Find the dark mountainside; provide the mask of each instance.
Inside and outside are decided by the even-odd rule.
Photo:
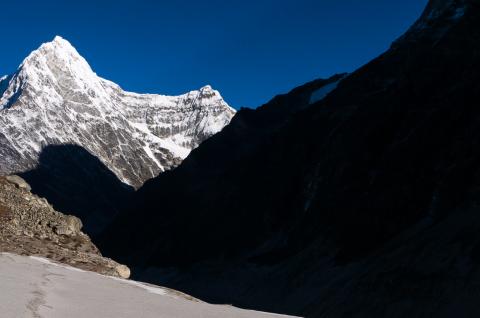
[[[342,80],[337,89],[319,102],[307,108],[309,96],[315,89],[298,90],[277,98],[259,110],[242,110],[224,130],[201,145],[179,167],[148,182],[136,194],[132,204],[110,228],[99,245],[106,254],[133,267],[135,276],[187,292],[202,299],[271,311],[306,315],[310,317],[471,317],[480,314],[477,304],[480,297],[480,110],[480,0],[438,0],[431,1],[419,21],[383,55]]]
[[[246,222],[245,226],[252,227],[257,223],[239,214],[221,213],[240,206],[243,194],[240,189],[248,190],[254,201],[268,208],[274,198],[282,193],[288,196],[288,191],[282,190],[282,182],[272,183],[277,184],[280,188],[261,188],[271,180],[252,182],[251,174],[263,177],[264,161],[267,165],[267,157],[258,164],[259,151],[264,156],[263,151],[281,127],[285,127],[299,111],[308,107],[312,92],[336,82],[346,75],[335,75],[327,80],[317,80],[296,89],[288,94],[276,97],[269,103],[255,110],[249,109],[240,110],[229,125],[220,133],[207,140],[199,148],[194,150],[195,154],[186,158],[180,168],[162,173],[162,177],[150,180],[136,193],[131,208],[111,229],[116,231],[124,226],[121,222],[126,222],[145,231],[134,244],[131,240],[137,237],[126,237],[129,247],[133,248],[132,252],[145,261],[151,256],[151,252],[141,250],[153,248],[144,244],[145,237],[150,238],[148,242],[170,240],[175,241],[175,246],[171,246],[170,255],[162,261],[186,263],[201,257],[207,258],[218,251],[220,242],[216,241],[220,232],[204,232],[210,226],[211,220],[205,219],[199,214],[197,219],[185,223],[180,216],[190,218],[189,214],[192,210],[217,212],[215,224],[218,231],[225,231],[224,235],[233,235],[231,225],[238,231],[243,232],[244,228],[235,222]],[[123,247],[116,244],[110,244],[110,237],[120,233],[105,233],[102,251],[109,251],[114,255],[123,253]],[[148,214],[149,204],[161,206],[162,211],[171,211],[174,213],[162,213],[155,216]],[[143,211],[146,217],[160,217],[162,221],[155,220],[154,228],[144,227]],[[178,227],[197,234],[198,238],[193,242],[183,234],[185,230],[177,231]],[[240,247],[244,246],[248,239],[257,239],[247,234],[238,242]],[[230,250],[234,248],[229,241],[224,243],[223,250]],[[142,217],[131,219],[130,213],[141,213]],[[165,240],[158,238],[158,231],[165,233]],[[182,201],[183,196],[191,198],[195,197],[194,201]],[[185,178],[196,178],[191,182],[184,183]],[[198,243],[195,249],[185,248]],[[211,199],[215,193],[222,197]],[[179,250],[177,244],[187,245]],[[273,224],[270,220],[266,220],[265,225]],[[225,193],[214,190],[222,188]],[[258,163],[247,166],[247,162]],[[257,171],[247,172],[249,168]],[[162,193],[156,194],[160,187]],[[160,200],[153,199],[156,195]],[[267,198],[267,190],[270,196]],[[284,176],[278,175],[280,179]],[[188,254],[183,253],[188,250]]]
[[[41,153],[38,166],[34,169],[20,174],[30,185],[34,194],[47,198],[56,210],[75,215],[81,219],[84,225],[84,231],[94,239],[115,217],[134,191],[132,187],[123,183],[98,159],[82,147],[74,145],[46,146]]]

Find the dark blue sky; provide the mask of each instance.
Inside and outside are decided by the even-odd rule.
[[[268,0],[218,1],[106,0],[61,1],[57,0],[4,1],[0,9],[0,20],[2,24],[2,47],[0,51],[0,73],[12,73],[29,52],[58,34],[69,40],[90,63],[93,69],[101,76],[116,82],[125,89],[138,92],[178,94],[209,84],[220,91],[227,101],[236,108],[243,106],[256,107],[278,94],[311,80],[341,72],[352,71],[386,50],[392,41],[406,30],[420,14],[428,0]]]

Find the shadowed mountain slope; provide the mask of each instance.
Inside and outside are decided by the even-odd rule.
[[[384,54],[342,80],[332,92],[312,105],[272,125],[262,119],[262,112],[278,104],[279,98],[257,111],[240,111],[227,128],[192,152],[180,167],[148,182],[135,194],[134,203],[109,230],[109,237],[122,240],[122,251],[105,244],[106,251],[135,267],[137,275],[172,286],[211,301],[228,301],[244,306],[318,317],[449,317],[454,313],[462,317],[476,316],[480,278],[479,245],[480,129],[480,2],[476,0],[432,0],[419,21]],[[301,104],[293,92],[282,99],[287,107]]]
[[[55,209],[77,216],[83,221],[85,232],[94,237],[113,220],[134,191],[132,187],[123,183],[97,158],[80,146],[70,145],[46,146],[41,153],[38,166],[34,169],[20,174],[32,187],[32,192],[48,199]]]
[[[152,257],[149,251],[154,245],[145,246],[144,239],[165,245],[174,240],[174,245],[161,247],[170,249],[163,261],[189,262],[194,258],[206,258],[219,252],[219,244],[223,246],[223,251],[246,247],[249,240],[258,243],[259,237],[247,236],[238,240],[238,246],[233,246],[231,240],[225,240],[225,244],[216,240],[220,237],[233,236],[244,229],[238,222],[246,222],[245,226],[251,227],[250,234],[255,233],[252,227],[259,226],[258,231],[263,232],[269,226],[274,226],[273,220],[262,220],[264,216],[252,210],[252,217],[261,218],[256,222],[243,213],[235,213],[236,209],[241,209],[245,189],[249,194],[249,199],[257,205],[256,209],[268,209],[273,210],[286,208],[280,201],[269,207],[276,196],[287,198],[289,194],[284,182],[274,182],[270,175],[262,173],[269,159],[269,154],[263,155],[264,151],[281,128],[287,126],[299,111],[308,107],[313,93],[332,84],[339,82],[344,75],[338,75],[326,80],[318,80],[296,89],[288,94],[276,97],[269,103],[255,110],[247,109],[240,110],[229,125],[221,132],[203,143],[178,169],[163,173],[162,177],[150,180],[136,193],[131,208],[118,223],[112,227],[113,232],[123,227],[122,221],[143,229],[143,234],[137,237],[126,236],[128,248],[133,248],[129,253],[136,254],[143,259]],[[110,244],[109,236],[118,234],[106,233],[103,250],[112,252],[117,249],[119,254],[123,254],[122,248],[115,244]],[[213,215],[189,215],[194,211],[208,211]],[[151,228],[143,223],[150,218],[154,221]],[[150,208],[158,208],[163,212],[150,214]],[[138,213],[142,218],[131,218],[129,213]],[[211,225],[215,226],[217,230],[203,232]],[[192,242],[190,238],[190,233],[198,238]],[[158,232],[165,234],[165,238],[160,239]],[[211,223],[211,217],[215,218],[215,224]],[[185,248],[176,249],[183,243]],[[189,219],[188,223],[183,221],[184,217]],[[232,211],[232,213],[223,213],[223,211]],[[263,187],[271,183],[270,187]],[[183,231],[174,231],[178,228]],[[278,178],[283,179],[279,173]]]

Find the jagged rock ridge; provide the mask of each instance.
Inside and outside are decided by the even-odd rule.
[[[116,84],[97,76],[86,61],[67,40],[57,36],[53,41],[42,45],[25,59],[16,73],[0,78],[0,173],[9,174],[33,169],[43,148],[49,145],[70,144],[82,146],[98,158],[124,182],[136,187],[161,172],[177,165],[187,156],[189,152],[207,138],[219,131],[229,123],[235,112],[223,99],[219,92],[207,86],[180,96],[168,96],[130,93],[123,90]]]

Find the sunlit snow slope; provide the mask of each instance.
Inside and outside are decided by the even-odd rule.
[[[207,304],[177,292],[159,287],[121,279],[116,279],[90,272],[86,272],[73,268],[54,264],[44,259],[6,254],[0,254],[0,316],[5,318],[34,317],[62,318],[66,317],[75,318],[83,317],[122,318],[140,317],[145,318],[153,317],[158,318],[185,318],[192,317],[227,318],[283,317],[279,315],[244,310],[229,306]]]

